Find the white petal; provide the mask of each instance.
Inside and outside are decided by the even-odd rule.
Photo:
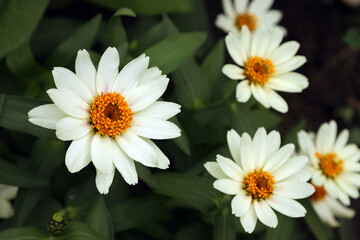
[[[151,118],[145,118],[135,115],[133,120],[131,124],[131,129],[136,135],[147,138],[154,139],[169,139],[178,137],[181,135],[181,131],[179,127],[177,127],[174,123],[167,121],[160,120]]]
[[[246,233],[252,233],[254,230],[256,225],[257,219],[257,217],[254,208],[253,204],[251,204],[249,209],[246,214],[240,217],[240,221]]]
[[[65,113],[76,118],[88,118],[90,107],[88,104],[79,97],[75,95],[59,90],[55,89],[49,89],[47,92],[50,97],[57,107]]]
[[[215,178],[217,179],[221,179],[228,178],[228,177],[221,169],[218,163],[214,161],[210,162],[206,162],[204,165],[205,169]]]
[[[101,136],[100,134],[96,134],[93,138],[91,145],[91,158],[93,163],[97,170],[98,170],[107,175],[109,175],[113,173],[114,169],[113,158],[112,139],[109,137]]]
[[[217,179],[213,184],[214,188],[226,194],[232,195],[236,195],[242,191],[241,183],[240,182],[229,179]]]
[[[224,173],[230,178],[236,181],[242,181],[244,173],[240,166],[239,166],[233,161],[220,155],[217,155],[216,158],[217,163],[218,161],[219,166]]]
[[[289,92],[295,93],[300,92],[304,89],[301,87],[295,82],[290,78],[280,78],[277,76],[275,77],[271,77],[269,80],[266,84],[267,87],[278,91]],[[286,74],[283,74],[279,76],[282,76]],[[289,74],[291,73],[286,73]]]
[[[246,77],[243,74],[243,69],[233,64],[227,64],[223,66],[222,71],[225,75],[231,79],[236,80],[244,79]]]
[[[80,138],[73,141],[72,142],[66,152],[65,159],[65,163],[69,171],[69,172],[74,173],[79,171],[88,165],[91,161],[91,145],[93,136],[93,132],[88,134]]]
[[[249,10],[247,10],[251,13],[259,13],[263,12],[271,7],[271,4],[272,6],[274,0],[254,0],[250,3],[249,8]]]
[[[269,99],[268,101],[268,96],[265,92],[262,86],[253,84],[251,84],[250,87],[251,87],[251,91],[255,99],[262,104],[265,108],[269,108],[270,106]]]
[[[265,25],[261,25],[254,33],[252,36],[253,36],[251,44],[251,48],[250,53],[251,56],[264,57],[264,55],[266,52],[269,42],[269,33],[267,28]]]
[[[282,147],[266,162],[263,170],[266,171],[271,172],[275,171],[285,163],[290,157],[292,155],[295,148],[296,147],[292,144],[287,144]]]
[[[119,93],[126,98],[128,92],[132,90],[137,84],[145,72],[149,64],[149,57],[145,57],[145,54],[143,54],[137,58],[134,59],[124,66],[122,70],[120,71],[115,80],[112,90]]]
[[[316,156],[315,155],[315,147],[314,143],[309,134],[302,130],[297,134],[298,138],[298,142],[301,150],[308,155],[310,160],[313,165],[317,165],[318,160]]]
[[[46,128],[52,129],[56,129],[55,124],[61,119],[67,116],[67,114],[66,114],[59,109],[55,104],[45,104],[32,109],[28,112],[29,120],[32,123],[39,126]]]
[[[275,27],[277,28],[274,28],[269,36],[269,42],[266,53],[265,52],[264,57],[268,57],[275,49],[277,49],[281,42],[283,38],[284,34],[284,33],[279,27]]]
[[[267,96],[270,106],[276,110],[280,112],[285,113],[288,111],[288,106],[285,100],[278,94],[275,91],[271,90],[265,90],[265,93],[267,93]]]
[[[300,46],[300,45],[298,42],[294,41],[288,41],[279,46],[269,57],[274,65],[279,65],[287,61],[295,55],[298,50]]]
[[[343,218],[353,218],[355,215],[355,211],[352,209],[344,207],[344,206],[337,201],[329,197],[328,197],[325,199],[326,203],[334,214],[335,216]]]
[[[96,70],[91,60],[89,53],[85,50],[79,50],[75,61],[75,71],[78,76],[82,79],[87,86],[93,96],[97,96],[96,83]]]
[[[255,154],[254,158],[256,162],[255,164],[255,168],[262,168],[264,165],[266,159],[267,145],[267,136],[265,128],[261,127],[256,131],[256,132],[253,139],[253,151],[255,152],[254,156]]]
[[[251,95],[251,89],[250,91],[249,81],[247,80],[242,80],[244,81],[239,81],[241,82],[237,84],[236,89],[236,97],[239,102],[247,102],[249,99]]]
[[[316,148],[321,154],[325,154],[331,151],[336,137],[337,131],[337,126],[334,120],[329,123],[326,123],[322,124],[318,131],[316,139]]]
[[[338,186],[346,193],[351,197],[357,199],[359,197],[359,193],[356,187],[356,186],[353,185],[349,183],[338,178],[335,178],[335,181]]]
[[[159,101],[155,101],[152,105],[145,109],[141,111],[136,113],[137,118],[138,117],[145,117],[157,119],[162,120],[166,120],[174,116],[178,113],[180,112],[181,105],[171,102]]]
[[[162,74],[162,73],[158,67],[152,67],[148,69],[147,69],[143,75],[141,77],[139,81],[139,84],[141,84],[152,81],[157,78],[161,76]]]
[[[307,162],[308,162],[308,158],[305,156],[296,156],[291,158],[277,170],[271,174],[274,176],[274,180],[277,182],[281,181],[286,178],[291,176],[291,175],[295,174],[304,168]]]
[[[125,133],[121,134],[121,136],[116,137],[116,140],[124,152],[130,157],[136,161],[141,163],[146,166],[153,167],[157,167],[158,163],[156,159],[156,154],[153,148],[141,138],[132,132],[129,128]]]
[[[94,96],[92,94],[87,86],[80,77],[75,74],[71,71],[65,68],[59,67],[55,67],[52,72],[55,84],[57,88],[58,89],[65,92],[73,94],[79,97],[87,103],[90,104]]]
[[[242,13],[246,11],[248,6],[248,0],[235,0],[234,2],[235,8],[237,13]]]
[[[148,107],[154,103],[165,91],[169,82],[169,80],[166,76],[162,75],[162,76],[150,82],[145,83],[133,89],[129,93],[126,99],[128,103],[130,108],[135,112],[140,111]]]
[[[126,182],[127,183],[131,185],[138,183],[138,177],[135,166],[134,161],[134,160],[129,157],[123,152],[118,144],[113,140],[111,141],[113,153],[113,162],[117,169],[120,173]]]
[[[360,174],[358,173],[354,173],[344,172],[338,176],[338,178],[349,183],[358,187],[360,187]]]
[[[287,72],[291,72],[291,71],[295,70],[301,66],[307,61],[305,57],[297,55],[285,62],[279,65],[275,65],[275,75]]]
[[[292,181],[290,182],[294,181],[305,182],[309,181],[312,176],[311,172],[309,170],[305,169],[302,170],[296,173],[291,176],[290,176],[283,180],[286,181]]]
[[[237,27],[234,22],[234,19],[231,18],[226,15],[222,14],[218,14],[216,18],[215,23],[216,26],[221,29],[225,32],[235,32],[240,31],[237,28]]]
[[[78,139],[86,135],[91,131],[91,127],[88,119],[81,119],[70,117],[65,117],[57,122],[56,127],[56,137],[64,141]]]
[[[277,216],[276,215],[269,205],[263,200],[257,200],[259,201],[254,201],[254,207],[256,214],[258,218],[264,225],[274,228],[277,226],[278,222]]]
[[[323,203],[325,202],[313,202],[312,200],[312,206],[319,217],[322,221],[328,224],[333,227],[338,227],[339,225],[340,224],[336,221],[334,216],[332,212],[326,204]]]
[[[300,199],[308,197],[312,195],[315,191],[314,187],[311,184],[302,182],[280,182],[274,184],[274,189],[273,193],[278,196],[288,198],[296,199]]]
[[[279,23],[282,17],[282,12],[278,10],[270,10],[265,12],[260,15],[257,16],[258,18],[259,23],[261,24],[263,23],[270,27]]]
[[[296,218],[300,217],[304,217],[307,211],[306,210],[301,204],[294,200],[289,198],[285,198],[273,195],[268,199],[265,201],[274,209],[283,214],[287,216]]]
[[[354,144],[349,144],[347,145],[343,148],[337,152],[339,158],[342,159],[347,159],[354,155],[355,154],[359,151],[358,147]]]
[[[249,56],[250,44],[250,33],[247,27],[243,26],[241,32],[240,38],[239,38],[234,34],[231,31],[225,38],[225,40],[226,46],[231,57],[239,66],[244,66]]]
[[[266,159],[270,159],[273,155],[274,153],[278,151],[281,143],[281,139],[280,135],[278,131],[272,130],[267,136],[267,141],[266,145],[267,145]]]
[[[236,15],[234,7],[232,3],[231,4],[231,0],[222,0],[223,9],[227,16],[228,15],[230,17],[235,17]]]
[[[162,169],[167,169],[169,167],[170,163],[169,159],[166,156],[155,143],[148,139],[144,138],[143,140],[155,151],[157,162],[158,162],[156,167]]]
[[[241,165],[241,157],[240,153],[241,139],[240,135],[233,129],[232,129],[227,132],[227,141],[229,148],[229,149],[234,160],[238,165]]]
[[[106,93],[111,91],[114,82],[116,77],[118,74],[118,68],[120,63],[119,56],[117,49],[113,47],[110,47],[106,49],[106,50],[103,54],[100,60],[96,77],[96,84],[98,95],[102,92],[105,94]]]
[[[114,175],[114,170],[113,172],[109,174],[105,174],[97,169],[96,170],[96,177],[95,181],[96,185],[97,188],[101,195],[102,194],[108,194],[109,190],[110,187],[113,181]]]
[[[241,138],[241,146],[240,150],[241,156],[241,162],[242,168],[244,171],[244,173],[248,173],[254,170],[255,166],[254,159],[254,153],[252,148],[253,146],[251,138],[248,133],[244,133]]]
[[[235,216],[240,217],[247,213],[250,207],[252,202],[252,198],[251,197],[246,195],[244,192],[241,192],[238,194],[232,199],[231,204],[232,212]]]
[[[337,138],[333,148],[333,151],[336,152],[343,148],[346,144],[349,138],[349,131],[346,129],[344,129],[339,135]]]
[[[1,199],[0,202],[0,218],[2,218],[6,219],[12,217],[14,214],[14,210],[10,202],[6,200]]]
[[[17,194],[19,188],[15,186],[6,185],[4,184],[0,184],[0,199],[6,200],[10,200],[15,198]]]
[[[323,175],[322,170],[316,170],[318,171],[313,171],[312,182],[314,184],[318,186],[320,186],[324,185],[325,181],[326,181],[326,177]]]

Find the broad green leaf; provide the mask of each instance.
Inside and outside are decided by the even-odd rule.
[[[18,96],[5,96],[4,94],[0,94],[0,126],[12,130],[14,130],[30,134],[39,137],[55,138],[55,135],[53,130],[43,128],[35,125],[29,122],[27,113],[32,109],[40,105],[49,103],[48,101],[44,100],[37,99]]]
[[[247,105],[244,103],[234,102],[226,106],[226,111],[230,124],[230,126],[236,130],[240,135],[245,132],[249,133],[250,135],[254,134],[256,130],[256,126],[254,124],[253,120],[254,120],[251,116],[251,112]]]
[[[181,136],[173,140],[178,146],[182,151],[188,155],[192,155],[191,154],[190,146],[187,134],[182,127],[180,123],[180,122],[177,117],[173,117],[170,121],[176,124],[181,130]]]
[[[155,178],[158,183],[158,189],[155,191],[161,194],[169,196],[182,203],[186,205],[200,210],[205,211],[214,207],[215,205],[215,199],[221,194],[213,188],[213,181],[209,179],[195,176],[178,174],[176,173],[162,173],[154,175]]]
[[[47,234],[39,229],[34,227],[21,227],[19,228],[13,228],[0,232],[0,240],[47,240],[48,238]]]
[[[16,227],[17,226],[22,226],[29,214],[39,200],[41,196],[42,192],[40,189],[19,189],[19,191],[16,197],[15,202],[15,214],[14,219]]]
[[[111,216],[107,209],[106,204],[102,197],[100,196],[99,196],[94,203],[89,213],[87,220],[87,224],[90,226],[103,236],[105,239],[112,240],[114,239],[114,233]]]
[[[283,215],[279,214],[277,214],[278,222],[278,226],[274,229],[270,228],[266,228],[264,240],[286,240],[291,239],[292,233],[294,231],[295,223],[296,223],[295,219],[287,217]]]
[[[16,48],[26,41],[34,30],[43,14],[48,3],[48,0],[35,0],[31,1],[15,0],[8,0],[2,2],[2,9],[0,9],[0,59],[9,52]]]
[[[224,64],[224,56],[225,58],[224,49],[224,42],[223,40],[219,40],[217,44],[215,46],[209,53],[204,60],[201,65],[201,69],[203,73],[206,80],[206,81],[207,82],[203,84],[208,84],[212,86],[222,73],[222,68]]]
[[[86,49],[90,48],[95,39],[101,21],[101,17],[102,16],[98,15],[89,21],[81,26],[70,36],[56,48],[52,54],[46,62],[46,65],[50,67],[59,66],[65,66],[74,59],[79,49]]]
[[[261,109],[255,109],[251,111],[251,116],[253,120],[253,125],[257,127],[263,127],[269,130],[273,129],[281,122],[282,118],[279,114],[274,112],[274,111],[264,108],[259,108]]]
[[[115,10],[122,8],[128,8],[132,9],[135,13],[143,15],[150,15],[167,13],[174,12],[187,12],[192,10],[192,0],[150,0],[152,1],[146,0],[124,0],[120,1],[116,0],[86,0],[86,1]]]
[[[164,74],[168,74],[177,68],[188,59],[195,54],[196,50],[202,45],[206,38],[206,34],[202,32],[193,32],[189,33],[181,33],[167,38],[146,50],[145,52],[150,58],[150,66],[157,66]]]
[[[236,236],[235,219],[234,215],[231,213],[229,208],[227,208],[220,211],[216,214],[215,213],[214,224],[214,239],[217,240],[235,240]]]
[[[135,162],[136,169],[139,179],[140,179],[145,182],[148,186],[154,189],[157,188],[157,183],[154,178],[149,168],[137,162]]]
[[[0,183],[27,188],[31,187],[30,188],[46,186],[48,183],[45,181],[36,177],[30,172],[26,170],[21,168],[14,164],[4,160],[0,159]]]
[[[156,221],[165,220],[169,218],[169,210],[166,206],[168,199],[157,195],[149,195],[141,197],[134,198],[130,200],[122,202],[118,202],[120,203],[112,209],[109,209],[113,219],[114,229],[117,232],[138,227]]]
[[[56,236],[56,240],[105,240],[107,239],[98,233],[89,226],[86,224],[79,222],[72,221],[67,223],[64,233],[57,237]]]
[[[301,201],[302,205],[306,208],[307,212],[305,216],[305,221],[308,226],[315,237],[319,240],[324,240],[333,239],[333,230],[328,226],[321,222],[321,221],[316,213],[313,209],[311,205],[309,200],[303,200],[305,201]]]
[[[127,42],[127,38],[125,30],[121,20],[121,16],[127,16],[136,17],[136,15],[131,9],[125,8],[120,8],[110,19],[108,25],[108,27],[110,35],[110,39],[113,46],[119,46]]]
[[[358,30],[354,29],[348,29],[343,38],[346,43],[352,47],[353,47],[358,50],[360,49],[360,34]]]

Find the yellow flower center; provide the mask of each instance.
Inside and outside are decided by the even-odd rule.
[[[109,136],[113,138],[117,135],[119,135],[124,132],[129,128],[133,118],[132,115],[134,114],[130,108],[122,95],[116,92],[103,94],[103,92],[99,96],[94,98],[91,108],[89,116],[92,124],[92,128],[96,134],[100,134],[104,136]]]
[[[315,191],[310,197],[311,200],[314,201],[320,200],[324,198],[327,194],[326,190],[325,190],[324,186],[319,187],[319,186],[312,184],[314,186],[315,190]]]
[[[335,153],[321,154],[317,152],[315,154],[318,159],[320,160],[320,167],[325,176],[329,178],[334,177],[340,174],[343,170],[343,160],[336,157],[338,156]]]
[[[245,62],[244,73],[246,77],[250,82],[251,83],[255,84],[259,84],[262,86],[267,82],[271,74],[272,74],[276,71],[274,71],[274,66],[271,61],[271,60],[258,57],[254,56],[256,57],[250,57],[246,63]]]
[[[246,25],[250,31],[252,31],[256,29],[257,25],[257,18],[252,14],[246,14],[246,13],[238,16],[236,20],[236,24],[239,30],[241,30],[241,27],[244,25]]]
[[[260,170],[255,170],[247,175],[244,179],[242,183],[243,183],[243,187],[246,192],[251,195],[253,199],[267,199],[273,192],[274,177],[269,173],[265,171],[262,171],[262,169],[258,169]]]

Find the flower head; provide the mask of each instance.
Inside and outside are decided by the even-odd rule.
[[[324,223],[326,223],[332,227],[339,227],[339,222],[334,217],[347,218],[351,218],[355,216],[355,211],[352,209],[344,207],[342,204],[328,195],[323,185],[320,187],[315,185],[314,184],[315,190],[314,194],[310,198],[312,206],[319,217]]]
[[[237,65],[231,64],[226,64],[221,71],[232,80],[240,80],[236,88],[236,97],[239,102],[247,102],[251,95],[266,108],[271,107],[279,111],[284,113],[288,111],[288,106],[286,102],[276,91],[291,92],[300,92],[308,86],[308,81],[306,77],[298,73],[291,72],[298,68],[306,62],[305,56],[295,56],[300,46],[296,41],[292,41],[286,42],[280,45],[283,37],[282,33],[278,28],[270,29],[264,26],[260,27],[252,35],[247,26],[242,26],[240,37],[232,33],[228,34],[225,39],[227,48],[230,55]]]
[[[359,198],[359,193],[358,189],[360,186],[360,151],[355,144],[347,144],[349,136],[349,131],[345,129],[337,136],[337,125],[335,121],[331,121],[321,125],[316,135],[301,130],[298,134],[298,139],[301,151],[309,157],[310,166],[309,168],[312,172],[312,183],[320,187],[323,185],[326,191],[332,198],[339,199],[343,204],[348,205],[350,204],[350,200],[349,196],[353,198]]]
[[[281,213],[290,217],[303,217],[306,212],[305,208],[293,199],[299,199],[309,197],[314,191],[314,187],[310,184],[305,182],[311,178],[310,172],[304,169],[308,159],[304,156],[291,157],[295,148],[293,144],[288,144],[280,148],[280,136],[277,131],[273,131],[267,134],[264,128],[259,128],[255,134],[253,140],[246,132],[240,137],[235,130],[230,130],[227,135],[227,140],[233,160],[217,154],[216,162],[206,162],[205,167],[210,174],[217,179],[214,183],[214,188],[224,193],[231,195],[235,195],[231,202],[232,213],[241,218],[239,219],[246,232],[250,233],[254,230],[258,218],[264,224],[270,227],[275,228],[278,222],[277,217],[273,210],[274,209]]]
[[[254,31],[262,25],[266,25],[271,28],[276,26],[282,17],[282,13],[278,10],[269,10],[269,9],[273,3],[273,0],[252,0],[249,4],[248,0],[222,0],[223,9],[226,14],[219,14],[215,22],[215,25],[227,33],[230,32],[237,34],[239,34],[242,26],[247,26],[250,31]],[[285,29],[282,29],[283,33],[285,32]]]
[[[148,68],[149,60],[144,54],[125,65],[119,73],[119,54],[115,48],[108,48],[101,57],[97,71],[94,66],[87,51],[82,49],[78,52],[75,64],[75,73],[67,69],[59,67],[54,68],[53,73],[56,89],[51,89],[47,91],[54,104],[43,105],[33,109],[29,113],[29,122],[47,128],[56,129],[56,136],[60,139],[66,141],[72,141],[66,153],[65,164],[71,173],[77,172],[92,162],[96,169],[96,185],[100,193],[107,194],[113,179],[116,167],[128,184],[136,184],[138,180],[134,160],[146,166],[164,169],[168,167],[170,161],[150,139],[168,139],[180,136],[180,129],[174,124],[166,120],[180,112],[180,106],[174,103],[157,100],[166,90],[169,80],[157,67]]]
[[[11,203],[10,204],[10,200],[14,199],[17,193],[18,189],[18,187],[10,186],[2,184],[0,184],[0,218],[2,218],[6,219],[12,217],[14,214],[14,210]]]

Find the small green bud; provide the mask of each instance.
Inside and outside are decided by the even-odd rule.
[[[53,215],[50,219],[47,225],[47,229],[50,234],[56,236],[62,234],[64,231],[66,226],[65,221],[65,219],[62,211],[61,211],[54,214]]]

